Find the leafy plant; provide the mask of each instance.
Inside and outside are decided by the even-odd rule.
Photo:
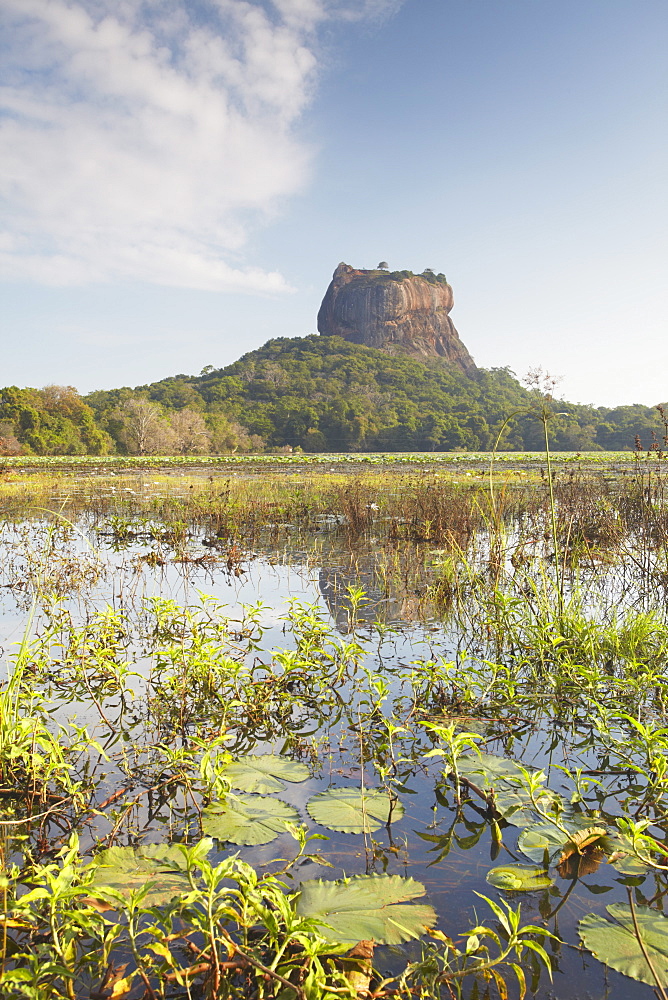
[[[500,816],[510,824],[522,827],[535,822],[537,811],[561,804],[561,798],[558,794],[543,786],[544,776],[541,772],[530,772],[515,761],[489,754],[478,752],[477,756],[464,756],[458,759],[458,772],[466,781],[469,787],[487,801]],[[535,788],[531,788],[531,781],[535,781]]]
[[[436,911],[429,905],[408,902],[425,894],[425,887],[415,880],[394,875],[361,875],[339,881],[310,880],[301,884],[296,909],[300,916],[313,918],[322,924],[321,932],[328,940],[350,944],[365,940],[372,940],[379,944],[398,944],[419,937],[437,921]]]
[[[210,804],[202,812],[202,828],[206,834],[220,840],[242,845],[259,845],[269,843],[288,829],[288,825],[298,823],[300,815],[296,809],[279,799],[249,793],[240,795],[229,794],[224,801]]]
[[[441,756],[446,758],[448,766],[448,773],[454,776],[456,803],[460,803],[460,773],[458,762],[466,749],[473,749],[481,758],[482,756],[476,744],[483,738],[479,734],[468,732],[456,732],[457,728],[454,724],[448,726],[425,720],[422,725],[433,733],[446,744],[446,749],[436,748],[426,753],[425,757]]]
[[[532,824],[523,829],[518,839],[518,849],[531,860],[538,863],[556,863],[563,860],[575,851],[579,851],[589,844],[599,842],[607,834],[607,827],[596,825],[596,821],[590,816],[574,813],[562,815],[558,826],[548,821]]]
[[[286,787],[284,782],[301,782],[309,778],[309,769],[303,764],[272,754],[264,755],[249,755],[239,758],[228,765],[225,772],[225,776],[232,787],[244,791],[265,794],[283,791]]]
[[[178,845],[143,845],[137,848],[113,846],[99,853],[92,864],[92,877],[88,885],[89,896],[95,897],[98,888],[110,889],[122,894],[127,894],[139,890],[144,890],[143,903],[147,906],[161,905],[187,892],[190,888],[187,865],[183,851]],[[213,845],[211,840],[203,842],[204,853]]]
[[[511,864],[494,867],[486,874],[486,879],[489,883],[497,888],[512,891],[531,891],[548,887],[553,884],[553,880],[548,874],[546,869],[524,866],[517,864]]]
[[[392,800],[385,791],[378,789],[364,789],[346,787],[331,789],[313,796],[307,803],[307,811],[313,820],[326,828],[346,833],[372,833],[391,821],[402,817],[404,810],[400,802]]]
[[[470,929],[461,946],[439,930],[431,931],[435,943],[425,948],[422,961],[413,963],[400,978],[400,984],[411,991],[418,989],[420,997],[430,998],[461,996],[461,982],[470,976],[495,985],[501,997],[508,996],[507,985],[499,970],[505,966],[514,974],[518,982],[520,999],[526,995],[526,979],[527,953],[535,955],[547,970],[551,979],[551,962],[543,943],[547,939],[558,940],[554,934],[536,925],[521,923],[521,908],[514,909],[503,900],[500,905],[485,896],[477,894],[491,908],[497,921],[495,929],[481,923]]]
[[[631,907],[621,903],[616,903],[605,907],[611,919],[597,914],[588,914],[579,923],[578,932],[585,947],[597,958],[608,966],[625,975],[661,989],[668,986],[668,917],[646,906]]]

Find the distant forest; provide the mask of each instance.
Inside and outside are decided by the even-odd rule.
[[[490,451],[503,427],[499,448],[503,450],[534,451],[543,448],[543,428],[536,411],[545,404],[554,412],[549,422],[551,446],[558,451],[661,449],[665,430],[655,406],[632,405],[609,408],[545,400],[538,391],[525,388],[508,368],[481,369],[472,378],[451,369],[438,360],[423,361],[349,343],[338,337],[275,338],[222,370],[207,366],[198,376],[178,375],[149,385],[94,392],[83,398],[71,386],[49,386],[39,389],[8,387],[0,390],[0,454],[189,454],[303,450],[307,452]]]

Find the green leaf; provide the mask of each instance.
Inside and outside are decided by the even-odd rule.
[[[507,823],[519,827],[525,827],[535,822],[537,813],[529,795],[523,786],[509,781],[507,782],[499,782],[494,789],[494,808]],[[560,801],[560,796],[549,789],[543,789],[535,797],[541,808],[548,810],[553,806],[555,802]]]
[[[299,814],[296,809],[281,800],[254,794],[229,795],[223,802],[212,803],[203,810],[202,823],[204,832],[210,836],[239,845],[262,845],[270,842],[287,829],[287,823],[299,823]]]
[[[347,880],[335,881],[311,880],[302,883],[296,906],[298,915],[312,918],[332,926],[320,928],[320,932],[327,940],[350,944],[365,940],[372,940],[379,944],[395,945],[419,937],[437,921],[436,911],[430,905],[405,902],[425,894],[424,886],[415,880],[395,875],[360,875]]]
[[[513,779],[522,780],[522,772],[520,767],[515,761],[495,755],[481,752],[480,754],[464,755],[457,760],[457,770],[461,776],[466,777],[470,775],[475,784],[485,788],[493,788],[499,780]],[[483,780],[476,780],[476,775]]]
[[[608,920],[603,915],[588,914],[579,922],[578,931],[583,944],[595,957],[620,973],[652,986],[657,985],[636,936],[630,907],[625,904],[617,903],[606,907],[613,920]],[[663,986],[668,986],[668,917],[646,906],[636,906],[636,918],[642,943]]]
[[[379,789],[363,789],[353,787],[331,788],[313,796],[307,803],[306,807],[309,814],[314,821],[331,830],[348,833],[368,833],[375,832],[388,822],[390,815],[393,820],[401,818],[405,812],[400,802],[392,804],[386,792]]]
[[[462,778],[469,778],[471,782],[486,793],[494,792],[494,809],[505,821],[514,826],[523,827],[535,822],[537,814],[527,790],[520,766],[514,761],[491,754],[479,754],[461,756],[457,763],[457,770]],[[563,802],[561,796],[546,787],[537,793],[536,797],[542,808],[548,809],[557,802]]]
[[[525,828],[520,834],[518,841],[518,849],[531,860],[537,863],[543,863],[546,853],[550,862],[554,861],[562,852],[569,842],[569,838],[554,824],[544,821]],[[567,814],[562,813],[558,822],[572,835],[598,824],[598,821],[589,816],[575,813]]]
[[[310,772],[305,765],[274,754],[247,755],[231,763],[225,770],[224,776],[234,788],[248,792],[267,793],[279,792],[285,789],[284,781],[299,782],[306,780]]]
[[[183,854],[178,845],[164,845],[148,845],[136,848],[114,846],[99,853],[93,863],[94,874],[89,887],[91,897],[95,897],[96,890],[104,888],[115,890],[125,896],[150,884],[150,889],[141,904],[146,907],[165,904],[174,898],[189,892],[191,888],[187,873],[187,865]]]
[[[610,852],[610,862],[621,874],[633,876],[646,876],[650,867],[635,855],[632,839],[626,834],[618,830],[606,837],[607,847]]]
[[[497,888],[509,891],[530,891],[547,887],[553,884],[553,880],[547,873],[546,869],[516,864],[494,867],[487,873],[486,881]]]

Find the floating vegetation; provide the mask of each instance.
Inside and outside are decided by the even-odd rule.
[[[359,876],[336,882],[316,880],[302,882],[296,908],[299,916],[314,918],[321,923],[324,936],[330,941],[341,941],[351,944],[370,939],[375,943],[397,945],[421,936],[436,923],[437,914],[431,905],[408,902],[425,894],[425,887],[413,879],[394,876],[372,874]]]
[[[668,495],[661,461],[617,456],[543,462],[543,457],[415,456],[323,458],[287,456],[161,465],[38,463],[8,466],[1,484],[0,595],[6,674],[0,693],[1,994],[13,1000],[333,1000],[334,996],[442,1000],[531,992],[537,1000],[577,1000],[585,987],[615,1000],[642,1000],[668,989],[664,903],[668,889]]]
[[[668,984],[668,917],[645,906],[634,907],[622,904],[613,904],[606,907],[610,919],[600,915],[589,914],[580,921],[578,931],[584,946],[609,967],[660,990]]]
[[[307,804],[307,810],[313,820],[328,829],[341,832],[354,834],[375,832],[393,820],[398,820],[404,815],[404,809],[400,802],[392,800],[384,790],[378,789],[344,787],[331,789],[313,796]]]
[[[263,755],[247,755],[230,763],[223,773],[232,788],[264,794],[284,791],[286,787],[285,782],[304,782],[311,773],[306,765],[272,754]]]
[[[247,793],[228,795],[224,802],[210,804],[204,810],[202,816],[202,828],[207,835],[239,845],[260,845],[269,843],[282,833],[286,832],[289,824],[299,823],[299,815],[296,809],[283,801],[266,796]]]
[[[486,880],[496,888],[511,891],[533,891],[548,887],[553,884],[553,880],[548,874],[546,869],[513,864],[511,865],[497,866],[489,871],[486,876]]]

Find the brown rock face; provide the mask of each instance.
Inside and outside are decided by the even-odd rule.
[[[449,316],[454,303],[452,288],[445,280],[429,279],[422,276],[391,277],[389,272],[380,270],[357,270],[342,262],[336,269],[319,310],[317,322],[319,334],[336,335],[354,343],[422,358],[440,357],[466,374],[473,374],[476,370],[475,363],[462,342]]]

